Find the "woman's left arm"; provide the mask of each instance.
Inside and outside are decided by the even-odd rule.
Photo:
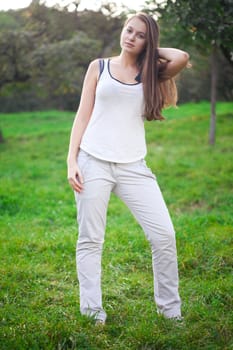
[[[167,65],[165,70],[165,74],[170,78],[171,78],[178,74],[181,70],[187,66],[189,59],[189,54],[186,52],[179,49],[171,48],[159,48],[158,50],[159,56],[159,58],[161,58],[167,61]]]

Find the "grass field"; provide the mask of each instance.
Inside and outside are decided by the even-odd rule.
[[[232,307],[233,285],[232,274],[233,200],[233,159],[232,155],[233,143],[233,103],[218,103],[216,146],[208,146],[209,103],[181,105],[178,109],[170,109],[165,112],[166,122],[146,122],[148,148],[147,163],[156,174],[172,217],[176,230],[182,306],[185,323],[178,325],[157,315],[153,297],[153,287],[150,249],[141,229],[135,221],[128,210],[116,197],[112,196],[109,207],[105,247],[103,255],[103,298],[109,321],[103,330],[96,328],[91,321],[80,315],[75,263],[75,248],[77,236],[76,213],[73,194],[66,181],[66,157],[70,130],[75,113],[54,111],[0,115],[0,125],[5,141],[0,147],[1,170],[0,197],[0,249],[1,253],[0,274],[0,350],[58,349],[99,350],[198,350],[233,349],[233,316]]]

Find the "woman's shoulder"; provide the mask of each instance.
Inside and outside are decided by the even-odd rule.
[[[97,75],[99,71],[100,63],[101,60],[103,60],[103,58],[96,58],[91,61],[89,63],[87,71],[90,75],[91,74]]]
[[[88,64],[93,65],[99,64],[97,63],[101,60],[107,60],[111,57],[98,57],[96,58],[89,62],[91,63]]]
[[[90,65],[94,65],[94,66],[99,64],[100,61],[104,61],[113,60],[117,58],[119,56],[108,56],[106,57],[102,57],[96,58],[90,62]]]
[[[106,58],[99,57],[101,58],[96,58],[89,62],[88,70],[91,71],[98,71],[102,60],[103,63]]]
[[[89,62],[89,67],[94,67],[98,65],[99,59],[100,58],[97,58]]]
[[[91,61],[90,62],[88,68],[89,76],[90,74],[98,78],[101,76],[98,74],[101,74],[104,68],[106,62],[106,65],[109,60],[113,60],[117,57],[115,56],[111,56],[107,57],[102,57],[96,58]]]

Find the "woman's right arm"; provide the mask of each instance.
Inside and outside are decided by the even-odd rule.
[[[83,180],[81,172],[77,164],[77,156],[82,137],[85,130],[87,126],[91,116],[94,104],[95,98],[95,93],[98,77],[99,71],[99,67],[98,60],[96,60],[91,62],[89,66],[86,74],[84,80],[80,102],[78,110],[75,117],[71,132],[67,160],[67,177],[70,184],[73,189],[78,192],[82,191],[83,185],[82,187]]]

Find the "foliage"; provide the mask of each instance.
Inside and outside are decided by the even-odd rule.
[[[232,84],[233,78],[233,71],[230,58],[230,53],[233,49],[232,44],[232,7],[229,0],[223,1],[212,1],[208,0],[202,1],[185,1],[181,0],[173,1],[160,1],[148,0],[145,10],[151,14],[157,13],[159,23],[161,30],[161,44],[166,47],[172,45],[180,48],[189,52],[192,65],[192,69],[183,72],[180,80],[181,84],[181,101],[197,101],[210,98],[210,80],[211,76],[210,67],[210,56],[213,44],[218,42],[219,48],[216,59],[216,65],[219,72],[218,77],[217,96],[218,100],[233,100],[233,88]]]
[[[20,30],[22,23],[16,20],[15,16],[12,15],[14,14],[10,11],[6,12],[1,11],[0,14],[0,32],[10,30]]]
[[[189,52],[190,56],[190,61],[193,66],[189,69],[185,69],[176,79],[178,87],[179,93],[179,102],[185,103],[185,101],[196,102],[203,100],[210,100],[211,71],[210,73],[210,60],[208,56],[203,52],[193,47],[185,47],[184,42],[182,46],[177,45],[177,47],[182,47]],[[233,70],[231,66],[221,52],[218,52],[217,59],[217,65],[219,72],[218,76],[217,93],[217,101],[233,101]],[[162,36],[162,43],[165,47],[169,44],[168,37],[165,42]],[[172,38],[169,42],[175,42]],[[161,30],[163,31],[163,26]]]
[[[23,82],[29,79],[30,75],[29,68],[29,61],[27,57],[30,52],[34,47],[33,37],[30,33],[23,31],[8,31],[0,33],[0,73],[0,88],[9,82]]]
[[[82,87],[83,79],[89,61],[95,57],[96,52],[99,52],[101,48],[101,42],[96,40],[90,39],[85,33],[79,32],[71,39],[57,42],[51,44],[43,45],[34,51],[32,57],[34,80],[37,81],[41,91],[42,92],[44,86],[47,86],[46,93],[50,101],[56,101],[56,104],[62,109],[75,109],[77,106],[77,96],[80,96]],[[68,60],[70,64],[66,64]]]
[[[40,0],[34,0],[27,8],[15,11],[0,12],[0,111],[11,112],[21,110],[32,110],[52,108],[75,110],[79,102],[81,85],[85,70],[91,60],[98,57],[107,57],[119,53],[119,37],[122,25],[128,13],[134,12],[126,8],[121,13],[113,2],[103,1],[98,11],[83,10],[79,12],[80,1],[67,1],[63,4],[74,3],[74,11],[68,11],[67,6],[46,7]],[[182,72],[178,82],[180,94],[180,102],[191,101],[199,101],[203,99],[209,99],[210,82],[209,59],[207,52],[212,41],[212,37],[203,45],[200,39],[202,27],[206,25],[217,39],[222,51],[218,53],[218,66],[220,71],[218,85],[218,100],[232,100],[233,96],[232,79],[233,69],[223,57],[229,57],[229,46],[231,49],[231,13],[232,9],[228,5],[230,0],[212,1],[188,1],[178,0],[174,3],[179,7],[176,8],[173,1],[169,0],[165,8],[165,2],[156,2],[151,0],[147,2],[145,10],[154,13],[160,13],[159,22],[161,29],[161,45],[178,47],[189,51],[193,68]],[[216,14],[216,26],[212,21]],[[223,11],[221,6],[225,6]],[[85,49],[87,53],[85,58]]]
[[[210,145],[215,143],[216,125],[216,110],[217,88],[217,81],[219,74],[219,70],[222,74],[222,70],[218,69],[218,62],[219,50],[233,66],[232,52],[233,46],[232,40],[233,32],[232,20],[233,10],[231,0],[212,0],[214,1],[206,0],[201,1],[197,0],[188,1],[182,0],[167,0],[161,2],[156,9],[162,19],[171,23],[175,23],[173,30],[174,34],[174,27],[176,32],[181,37],[186,45],[191,38],[199,51],[204,52],[210,57],[210,72],[211,78],[210,89],[211,111],[209,138]],[[232,84],[231,82],[231,94],[233,93]],[[155,1],[148,1],[148,3],[155,3]],[[231,68],[231,77],[233,72]]]
[[[200,45],[202,50],[209,50],[212,45],[215,44],[220,47],[228,59],[232,62],[230,53],[233,48],[232,38],[233,36],[233,28],[232,23],[233,13],[232,0],[205,0],[201,1],[197,0],[188,1],[184,0],[175,0],[177,1],[169,0],[163,1],[158,4],[154,0],[146,2],[152,5],[154,4],[154,9],[164,18],[168,18],[174,22],[175,26],[168,29],[180,34],[178,35],[182,40],[186,39],[186,42],[191,39],[196,42],[197,45]]]
[[[184,323],[177,325],[157,315],[153,299],[153,292],[150,249],[141,229],[127,209],[114,195],[110,198],[105,247],[103,254],[103,291],[104,302],[109,316],[106,327],[102,330],[95,328],[92,322],[79,315],[78,289],[75,266],[75,243],[77,235],[76,214],[73,194],[66,180],[66,155],[70,130],[74,116],[71,112],[48,111],[0,115],[0,121],[4,131],[4,143],[0,144],[1,152],[0,213],[1,241],[0,336],[2,350],[14,349],[23,350],[27,349],[148,350],[227,350],[232,348],[232,229],[233,225],[232,218],[232,103],[217,103],[218,138],[215,147],[211,148],[207,143],[209,102],[181,105],[176,109],[165,110],[167,118],[164,122],[145,123],[148,146],[147,163],[156,174],[176,227],[180,277],[180,290],[183,303]]]
[[[115,8],[109,8],[105,16],[101,11],[97,12],[90,11],[76,12],[47,7],[35,0],[27,9],[7,13],[5,17],[0,11],[0,17],[6,21],[0,36],[0,99],[1,111],[10,111],[47,108],[53,106],[63,109],[76,109],[80,95],[81,87],[86,69],[91,60],[113,51],[118,44],[119,33],[122,23],[122,17],[116,16],[110,20],[111,12]],[[22,91],[18,89],[21,85]],[[25,104],[21,106],[24,99]]]

